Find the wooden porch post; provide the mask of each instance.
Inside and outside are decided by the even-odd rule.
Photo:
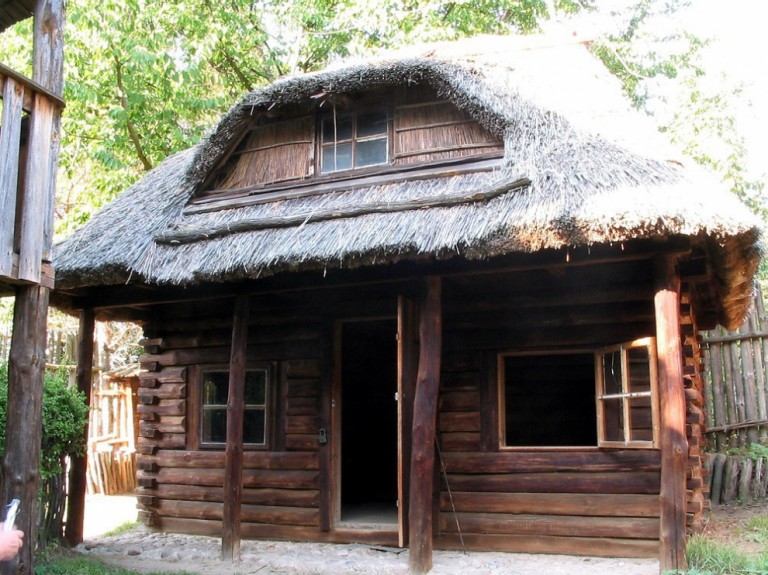
[[[20,499],[21,505],[16,524],[25,534],[25,544],[18,555],[18,561],[0,562],[0,572],[4,575],[20,573],[29,574],[33,573],[33,552],[36,536],[37,496],[39,485],[39,465],[41,442],[43,381],[45,363],[47,316],[49,289],[38,286],[26,286],[17,290],[14,309],[14,325],[9,359],[8,382],[8,405],[6,425],[6,443],[3,464],[3,506],[15,498]]]
[[[83,541],[84,510],[87,485],[87,454],[72,458],[70,470],[65,535],[66,544],[73,547]],[[75,377],[78,390],[84,394],[86,402],[90,407],[91,397],[94,339],[95,315],[92,309],[81,310],[78,336],[77,363]],[[87,441],[89,433],[87,422],[84,432]]]
[[[409,567],[411,575],[421,575],[431,570],[433,546],[433,500],[437,411],[440,377],[442,341],[441,284],[440,277],[431,277],[426,280],[426,292],[422,300],[419,325],[420,345],[418,372],[414,399],[409,507]]]
[[[688,448],[685,430],[686,416],[683,375],[679,304],[680,281],[674,256],[660,256],[655,261],[655,294],[654,298],[659,369],[659,392],[661,412],[661,464],[660,523],[660,572],[686,569],[685,551],[686,547],[686,469]]]
[[[238,295],[234,307],[228,394],[224,489],[223,521],[222,530],[222,559],[232,561],[240,559],[242,479],[243,445],[244,390],[246,371],[247,328],[248,324],[249,304],[247,295]]]

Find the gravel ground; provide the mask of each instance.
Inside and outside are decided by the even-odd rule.
[[[234,564],[220,560],[220,538],[153,533],[141,526],[125,534],[108,537],[95,537],[87,540],[77,548],[79,552],[97,557],[109,564],[132,569],[145,573],[155,571],[196,573],[216,575],[347,575],[363,573],[367,575],[407,575],[408,556],[406,550],[371,546],[263,541],[243,541],[241,547],[241,560]],[[433,575],[656,575],[659,569],[657,559],[613,559],[556,555],[547,555],[470,552],[467,556],[455,551],[435,551]]]

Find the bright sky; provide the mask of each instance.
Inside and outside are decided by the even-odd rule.
[[[765,178],[768,173],[768,36],[765,32],[765,26],[768,19],[768,2],[764,0],[693,0],[691,7],[684,11],[681,17],[687,28],[697,36],[713,38],[712,45],[706,48],[706,66],[712,79],[717,81],[720,74],[726,74],[726,82],[735,86],[743,84],[743,92],[734,99],[739,103],[736,112],[738,129],[745,139],[749,154],[749,166],[753,176]]]

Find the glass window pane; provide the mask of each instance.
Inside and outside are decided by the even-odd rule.
[[[374,135],[387,134],[388,122],[386,110],[378,110],[376,111],[366,112],[358,115],[357,126],[357,137],[361,138]]]
[[[226,409],[207,409],[203,411],[203,418],[202,441],[206,443],[226,443],[226,424],[227,418],[226,413]]]
[[[651,392],[651,381],[649,352],[648,347],[640,347],[627,349],[629,393],[647,392]]]
[[[624,427],[623,402],[621,398],[607,400],[603,400],[603,439],[607,441],[624,441]]]
[[[264,405],[266,400],[266,371],[262,370],[257,371],[249,371],[246,373],[246,377],[244,393],[244,400],[246,405]]]
[[[257,410],[247,409],[244,414],[243,442],[251,444],[265,444],[265,414],[263,410]]]
[[[327,173],[342,170],[352,169],[352,143],[325,146],[322,151],[322,173]]]
[[[202,401],[204,405],[226,405],[228,395],[229,373],[224,371],[208,371],[203,374],[203,397]]]
[[[642,397],[629,399],[630,437],[630,441],[653,441],[653,435],[651,397]]]
[[[328,143],[337,142],[347,140],[351,140],[353,136],[353,116],[349,115],[336,115],[336,117],[330,116],[323,119],[322,124],[322,143]]]
[[[378,139],[363,141],[359,141],[357,145],[355,161],[355,167],[361,167],[379,164],[386,163],[387,159],[387,138]]]
[[[622,378],[622,373],[621,352],[617,350],[613,352],[609,352],[602,355],[602,362],[603,384],[604,388],[601,393],[604,395],[610,395],[623,393]]]

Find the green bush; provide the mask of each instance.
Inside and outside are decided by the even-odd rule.
[[[81,455],[85,453],[86,438],[84,432],[88,417],[88,407],[82,393],[68,386],[67,371],[59,370],[55,372],[46,372],[44,380],[42,415],[42,428],[40,474],[43,482],[63,472],[64,457],[74,455]],[[8,367],[4,362],[0,367],[0,452],[5,453],[5,432],[8,392]]]
[[[66,371],[61,370],[56,372],[46,372],[44,378],[42,414],[40,469],[40,485],[38,494],[37,541],[38,548],[44,548],[50,543],[62,539],[66,491],[65,464],[67,456],[81,455],[85,453],[86,439],[84,433],[88,418],[88,408],[83,394],[68,386]],[[0,454],[5,453],[5,439],[8,392],[8,373],[7,364],[0,364]]]

